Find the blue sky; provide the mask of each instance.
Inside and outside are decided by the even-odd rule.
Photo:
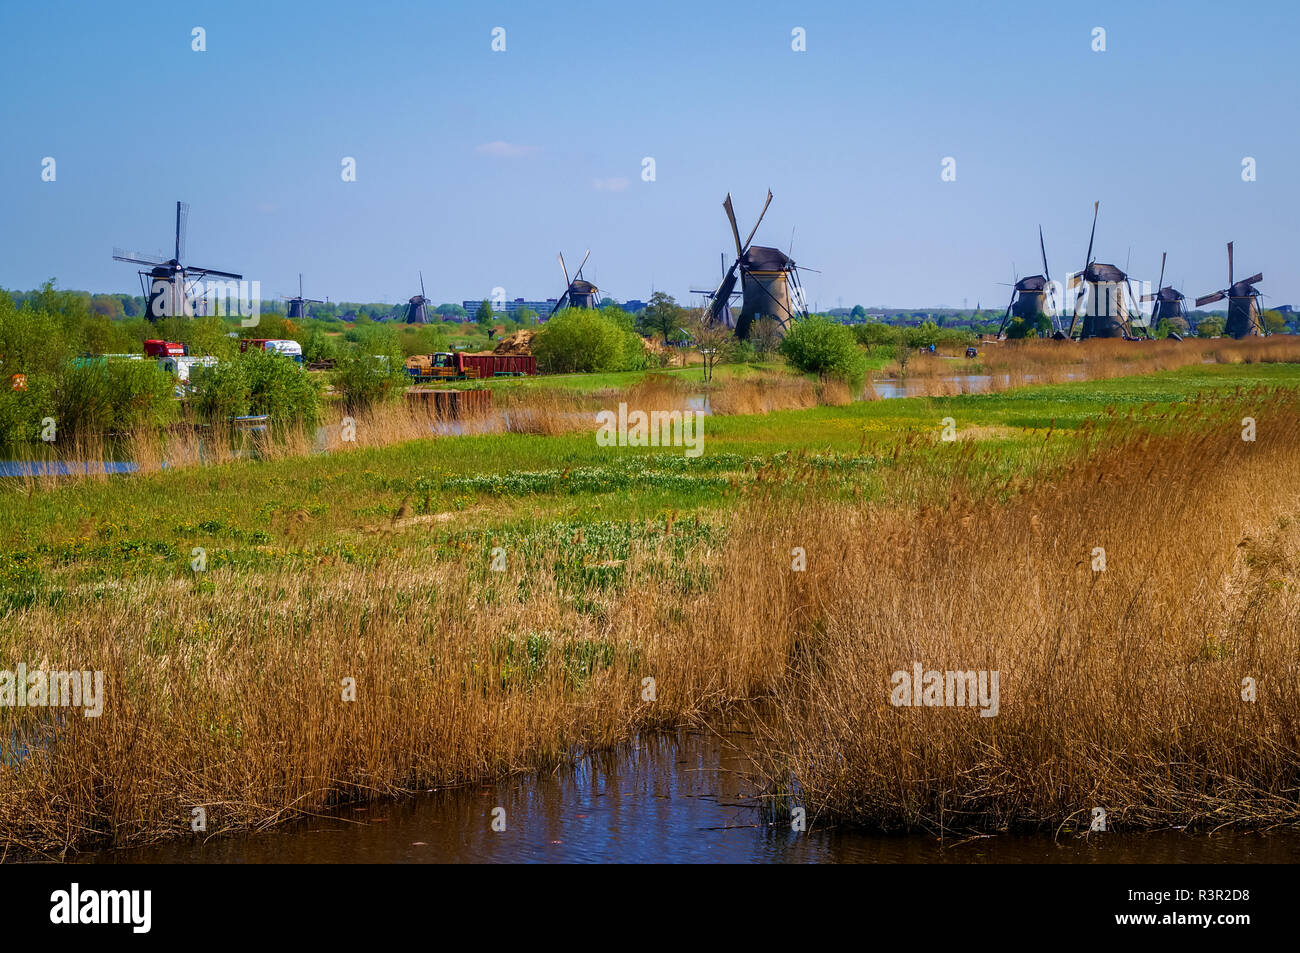
[[[1300,6],[1290,2],[806,4],[698,4],[293,2],[5,4],[0,16],[0,243],[0,287],[28,288],[51,276],[63,287],[138,292],[133,267],[110,260],[112,248],[169,250],[175,200],[190,202],[189,259],[261,281],[264,296],[293,292],[301,270],[310,297],[399,301],[418,291],[418,269],[435,301],[487,296],[498,285],[511,297],[554,297],[564,287],[555,253],[572,260],[593,249],[585,275],[616,298],[647,298],[653,287],[689,301],[689,289],[714,285],[731,236],[719,203],[731,191],[744,237],[769,186],[776,195],[756,242],[793,249],[796,260],[823,272],[804,275],[811,305],[1004,306],[1012,270],[1038,272],[1037,226],[1042,223],[1054,278],[1083,265],[1093,200],[1102,200],[1095,256],[1154,282],[1162,250],[1170,252],[1167,278],[1191,296],[1224,286],[1227,239],[1235,240],[1239,276],[1263,270],[1265,304],[1300,303],[1296,237]],[[357,182],[340,181],[342,157],[356,158]],[[956,182],[940,181],[942,158],[956,158]],[[1242,157],[1256,158],[1257,181],[1241,181]],[[206,29],[207,52],[191,51],[191,29]],[[41,181],[43,157],[56,158],[57,180]],[[492,29],[505,28],[506,52],[492,52]],[[791,50],[793,28],[806,30],[806,52]],[[1091,50],[1096,26],[1106,29],[1106,52]],[[640,178],[645,156],[655,158],[656,181]]]

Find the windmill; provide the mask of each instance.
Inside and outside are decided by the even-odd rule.
[[[427,306],[432,303],[425,295],[425,290],[421,271],[419,272],[420,278],[421,294],[409,298],[406,319],[406,324],[425,324],[430,323]]]
[[[1056,310],[1053,291],[1054,287],[1051,282],[1042,230],[1040,225],[1040,247],[1045,273],[1015,280],[1013,272],[1013,291],[997,334],[999,340],[1003,339],[1013,316],[1027,322],[1033,322],[1039,314],[1047,315],[1052,322],[1053,328],[1056,328]]]
[[[1083,293],[1076,297],[1073,314],[1066,337],[1072,337],[1082,304],[1085,309],[1079,340],[1095,337],[1133,339],[1132,330],[1134,323],[1131,303],[1136,301],[1126,273],[1114,265],[1093,261],[1092,255],[1099,204],[1094,202],[1094,217],[1084,269],[1069,278],[1069,286],[1074,289],[1085,285]],[[1148,337],[1150,331],[1143,327]]]
[[[748,339],[754,320],[763,317],[772,317],[782,335],[796,316],[807,317],[803,293],[794,259],[778,249],[750,244],[773,198],[769,189],[763,209],[743,246],[740,239],[730,193],[726,197],[723,204],[735,241],[736,257],[731,266],[725,270],[721,282],[711,296],[707,319],[714,322],[720,321],[734,330],[738,338]],[[743,290],[741,312],[738,318],[733,317],[729,302],[735,290],[738,272]],[[793,304],[790,289],[794,289]]]
[[[1259,304],[1260,292],[1253,286],[1264,279],[1261,272],[1241,281],[1233,282],[1233,242],[1228,242],[1228,287],[1196,299],[1196,308],[1228,297],[1228,312],[1224,330],[1229,336],[1238,339],[1255,334],[1264,334]]]
[[[289,303],[287,317],[291,319],[308,317],[308,310],[306,306],[311,303],[325,303],[319,299],[306,299],[303,295],[302,273],[299,273],[299,293],[297,297],[280,296]]]
[[[1182,319],[1185,326],[1190,327],[1184,303],[1184,295],[1172,287],[1163,286],[1163,274],[1165,269],[1167,253],[1162,253],[1162,262],[1155,292],[1141,296],[1141,302],[1154,302],[1150,322],[1154,326],[1158,326],[1161,320],[1167,320],[1177,318]],[[1171,331],[1171,337],[1181,341],[1181,336],[1175,331]]]
[[[597,308],[599,304],[599,291],[596,285],[581,278],[582,272],[590,253],[588,249],[578,269],[571,280],[561,252],[558,257],[566,282],[566,288],[550,312],[551,316],[563,307],[586,308]]]
[[[178,200],[176,207],[174,258],[166,259],[159,256],[114,249],[112,259],[148,267],[139,271],[142,289],[148,302],[146,314],[150,322],[169,316],[193,316],[192,291],[196,283],[209,276],[241,281],[241,275],[204,267],[184,265],[182,261],[186,254],[186,236],[189,205]]]

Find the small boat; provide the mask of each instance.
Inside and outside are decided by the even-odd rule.
[[[267,431],[269,426],[269,415],[247,415],[232,417],[232,423],[236,431],[246,433]]]

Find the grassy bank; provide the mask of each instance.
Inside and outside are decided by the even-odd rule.
[[[775,790],[800,789],[813,815],[873,824],[964,827],[1062,824],[1100,804],[1130,824],[1296,821],[1295,635],[1296,497],[1282,475],[1300,463],[1294,365],[1199,365],[1150,375],[1036,387],[995,395],[905,399],[709,418],[703,454],[598,447],[590,432],[502,433],[350,446],[325,456],[254,460],[61,485],[11,484],[0,498],[0,665],[104,670],[109,699],[98,720],[41,709],[0,708],[0,836],[9,846],[51,850],[187,834],[193,807],[206,807],[210,833],[263,826],[340,801],[408,792],[554,764],[586,749],[757,698],[775,712],[764,771]],[[888,706],[889,673],[919,660],[934,668],[1000,668],[1005,674],[1001,716]],[[1221,694],[1258,671],[1261,701],[1247,709]],[[1086,566],[1093,546],[1106,546],[1112,564],[1099,579]],[[1258,419],[1258,441],[1240,440],[1242,416]],[[806,549],[807,571],[790,572],[793,547]],[[948,416],[958,439],[939,439]]]

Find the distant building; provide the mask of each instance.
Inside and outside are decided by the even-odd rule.
[[[496,315],[504,315],[509,318],[513,319],[517,313],[525,309],[533,311],[538,317],[543,319],[549,315],[558,299],[534,300],[527,300],[519,298],[504,302],[504,307],[500,306],[489,298],[489,304]],[[471,321],[484,299],[462,301],[462,305]]]
[[[619,306],[626,312],[634,314],[645,310],[648,306],[647,302],[637,299],[631,299]]]

